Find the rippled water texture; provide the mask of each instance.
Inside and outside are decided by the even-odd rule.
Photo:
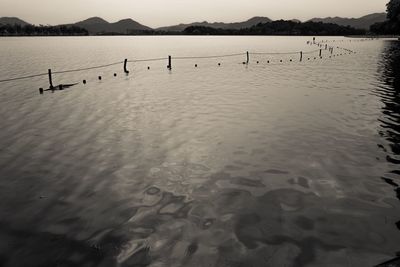
[[[103,69],[54,75],[54,84],[81,82],[63,91],[38,93],[38,87],[48,87],[47,76],[0,85],[0,267],[61,266],[219,266],[372,266],[395,258],[400,248],[400,42],[387,40],[359,41],[342,38],[324,38],[358,53],[330,58],[325,50],[321,60],[315,55],[306,55],[303,62],[298,62],[298,56],[252,56],[249,65],[242,65],[245,56],[222,59],[174,60],[171,73],[166,69],[167,61],[129,64],[130,75],[125,77],[121,65]],[[47,72],[48,68],[58,71],[131,59],[251,52],[309,51],[316,48],[306,44],[307,37],[86,37],[82,38],[0,38],[0,78]]]

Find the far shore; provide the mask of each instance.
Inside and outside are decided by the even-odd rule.
[[[97,35],[0,35],[0,39],[2,37],[109,37],[116,36],[120,37],[125,36],[127,37],[132,36],[144,36],[142,37],[151,36],[203,36],[201,37],[208,36],[216,36],[220,37],[227,36],[231,37],[236,36],[244,36],[248,37],[257,36],[265,36],[263,37],[273,36],[280,37],[278,36],[293,37],[313,37],[311,36],[320,37],[335,37],[358,38],[374,38],[378,39],[395,38],[400,38],[400,36],[396,35],[282,35],[244,35],[246,34],[240,35],[231,35],[225,34],[221,35],[203,34],[204,35],[198,34],[99,34]]]

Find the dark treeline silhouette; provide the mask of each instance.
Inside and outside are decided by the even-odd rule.
[[[13,25],[0,25],[0,36],[81,36],[89,34],[87,30],[76,26],[68,26],[64,25],[56,26],[47,26],[39,25],[41,26],[32,25],[28,25],[22,26],[17,24]]]
[[[309,21],[304,23],[291,21],[280,20],[272,22],[260,23],[251,27],[237,30],[229,29],[218,29],[201,26],[192,26],[185,29],[183,34],[190,35],[322,35],[326,36],[333,35],[361,35],[366,33],[366,31],[361,29],[356,29],[349,26],[342,26],[331,23],[313,22]]]
[[[183,32],[173,31],[156,30],[150,29],[152,30],[127,30],[127,32],[126,34],[122,34],[117,32],[106,32],[95,34],[98,35],[103,35],[107,36],[114,35],[181,35],[185,34]]]
[[[315,22],[309,21],[304,23],[292,21],[279,20],[276,21],[261,23],[248,28],[236,29],[224,29],[205,26],[189,26],[183,32],[171,31],[145,30],[131,30],[124,34],[116,32],[104,32],[97,35],[321,35],[325,36],[362,35],[366,34],[366,31],[362,29],[356,29],[349,26],[342,26],[331,23]],[[18,25],[0,25],[0,36],[61,36],[90,35],[87,30],[81,27],[71,25],[49,26],[42,26],[28,25],[24,26]]]
[[[370,31],[376,34],[400,34],[400,0],[390,0],[388,4],[387,5],[387,19],[385,22],[377,23],[373,24],[370,28]]]

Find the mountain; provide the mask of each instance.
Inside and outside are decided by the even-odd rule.
[[[334,23],[343,26],[349,26],[360,29],[364,29],[369,30],[370,26],[378,22],[382,22],[386,20],[388,18],[387,17],[386,13],[375,13],[368,15],[358,18],[346,18],[336,17],[318,18],[314,18],[308,21],[318,22],[329,23]]]
[[[10,25],[19,25],[23,26],[31,24],[29,23],[28,23],[18,18],[14,17],[1,17],[0,20],[0,24],[5,25],[9,24]]]
[[[182,24],[164,27],[157,28],[156,30],[163,31],[173,31],[180,32],[187,28],[187,27],[194,26],[201,26],[214,28],[227,29],[237,29],[248,28],[252,26],[256,25],[259,23],[264,23],[271,22],[272,20],[266,17],[254,17],[244,22],[228,23],[218,22],[210,23],[206,21],[202,22],[196,22],[188,24]]]
[[[117,22],[111,23],[99,17],[94,17],[72,24],[64,25],[67,26],[77,26],[86,29],[91,35],[104,33],[113,34],[130,34],[145,30],[152,30],[151,28],[141,24],[131,19],[124,19]],[[267,17],[262,17],[258,16],[242,22],[229,23],[219,22],[210,23],[206,21],[202,22],[196,22],[188,24],[182,24],[164,27],[161,27],[154,30],[158,31],[182,32],[188,27],[193,26],[208,27],[216,29],[230,29],[237,30],[251,27],[260,23],[272,22],[272,20]],[[376,13],[358,18],[344,18],[338,17],[316,18],[309,20],[315,22],[333,23],[342,26],[350,26],[356,28],[369,30],[369,27],[374,23],[386,21],[386,13]],[[15,24],[23,26],[30,24],[16,17],[0,17],[0,25],[10,24],[13,25]],[[301,21],[295,20],[290,20],[298,23]]]
[[[110,23],[103,19],[98,17],[94,17],[78,22],[73,25],[81,27],[89,31],[90,34],[107,33],[115,33],[124,34],[135,31],[147,30],[151,30],[151,28],[141,24],[131,19],[124,19],[114,23]]]

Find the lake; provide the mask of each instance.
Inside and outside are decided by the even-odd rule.
[[[46,91],[41,95],[37,89],[50,87],[47,76],[0,83],[0,266],[149,266],[153,267],[176,266],[372,266],[395,258],[400,248],[400,42],[396,40],[369,40],[338,37],[316,37],[335,47],[333,54],[324,49],[320,59],[318,52],[305,53],[300,63],[298,51],[312,51],[320,47],[307,44],[311,37],[193,37],[178,36],[146,37],[92,37],[0,38],[0,79],[44,73],[50,68],[55,72],[120,62],[110,67],[52,75],[54,85],[79,83],[64,90]],[[124,75],[122,60],[166,58],[172,55],[172,71],[167,70],[167,60],[128,63],[129,75]],[[237,54],[241,55],[222,58],[176,59],[182,57]],[[250,64],[242,64],[247,60],[245,52],[250,51]],[[348,53],[337,46],[357,52]]]

